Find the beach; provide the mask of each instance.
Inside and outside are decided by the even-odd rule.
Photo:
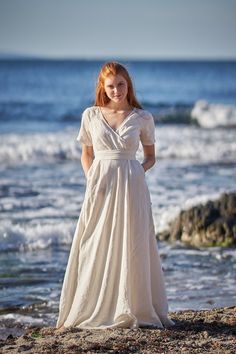
[[[0,300],[0,339],[10,335],[22,335],[27,328],[54,328],[57,319],[60,293],[74,233],[84,198],[86,183],[80,160],[81,148],[76,139],[80,126],[82,111],[93,104],[95,78],[102,62],[94,60],[17,60],[0,60]],[[138,97],[144,108],[152,113],[155,121],[156,151],[156,163],[145,175],[150,192],[156,235],[164,234],[163,240],[156,238],[164,273],[170,312],[193,311],[192,314],[236,305],[235,267],[236,263],[236,247],[224,247],[230,244],[224,240],[215,247],[184,245],[178,237],[178,224],[173,229],[173,236],[167,236],[170,222],[180,215],[188,217],[187,209],[192,208],[197,216],[198,204],[217,200],[222,193],[235,191],[236,163],[235,127],[236,123],[236,62],[187,61],[133,61],[126,62],[134,79]],[[136,156],[141,163],[143,158],[141,145]],[[187,217],[188,225],[192,219]],[[175,242],[165,242],[171,239]]]
[[[61,332],[57,332],[55,327],[34,327],[26,329],[24,334],[18,337],[9,334],[6,340],[0,340],[0,352],[13,354],[16,353],[53,353],[62,354],[85,353],[150,353],[166,353],[170,354],[179,353],[183,354],[196,353],[215,353],[234,354],[236,346],[236,307],[226,307],[216,309],[199,311],[187,310],[170,312],[169,314],[175,323],[175,327],[160,329],[142,328],[132,329],[126,328],[98,330],[94,330],[74,328],[68,328]]]

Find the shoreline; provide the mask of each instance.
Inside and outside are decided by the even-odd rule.
[[[213,352],[218,353],[222,352],[230,354],[235,353],[236,341],[236,306],[230,306],[206,310],[187,310],[169,311],[169,317],[175,321],[175,326],[163,329],[142,327],[137,329],[122,328],[114,329],[91,329],[69,328],[57,333],[55,327],[43,327],[35,326],[25,329],[25,333],[17,337],[11,334],[5,339],[0,339],[0,352],[13,354],[18,352],[25,353],[44,353],[71,354],[80,352],[89,353],[132,353],[136,352],[141,353],[191,353],[209,353]]]

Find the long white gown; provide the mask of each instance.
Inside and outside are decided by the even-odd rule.
[[[77,140],[93,147],[95,157],[88,172],[86,189],[83,203],[73,239],[60,297],[59,312],[56,328],[59,328],[63,323],[65,327],[92,328],[136,328],[144,326],[152,326],[161,328],[173,326],[175,323],[168,316],[168,305],[162,268],[156,241],[149,189],[146,182],[144,169],[135,156],[140,142],[144,145],[151,145],[155,143],[155,127],[153,117],[148,111],[136,108],[128,115],[116,131],[109,125],[99,106],[92,106],[85,109],[82,115],[81,124]]]

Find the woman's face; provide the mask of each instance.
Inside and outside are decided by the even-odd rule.
[[[110,100],[117,103],[122,101],[125,100],[128,92],[128,86],[127,82],[123,76],[118,74],[114,76],[114,75],[111,74],[105,79],[104,84],[104,88],[107,95]]]

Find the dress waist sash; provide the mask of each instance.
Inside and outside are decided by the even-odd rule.
[[[98,151],[94,151],[95,159],[129,159],[134,160],[136,159],[135,152],[128,151],[110,150],[102,150]]]

